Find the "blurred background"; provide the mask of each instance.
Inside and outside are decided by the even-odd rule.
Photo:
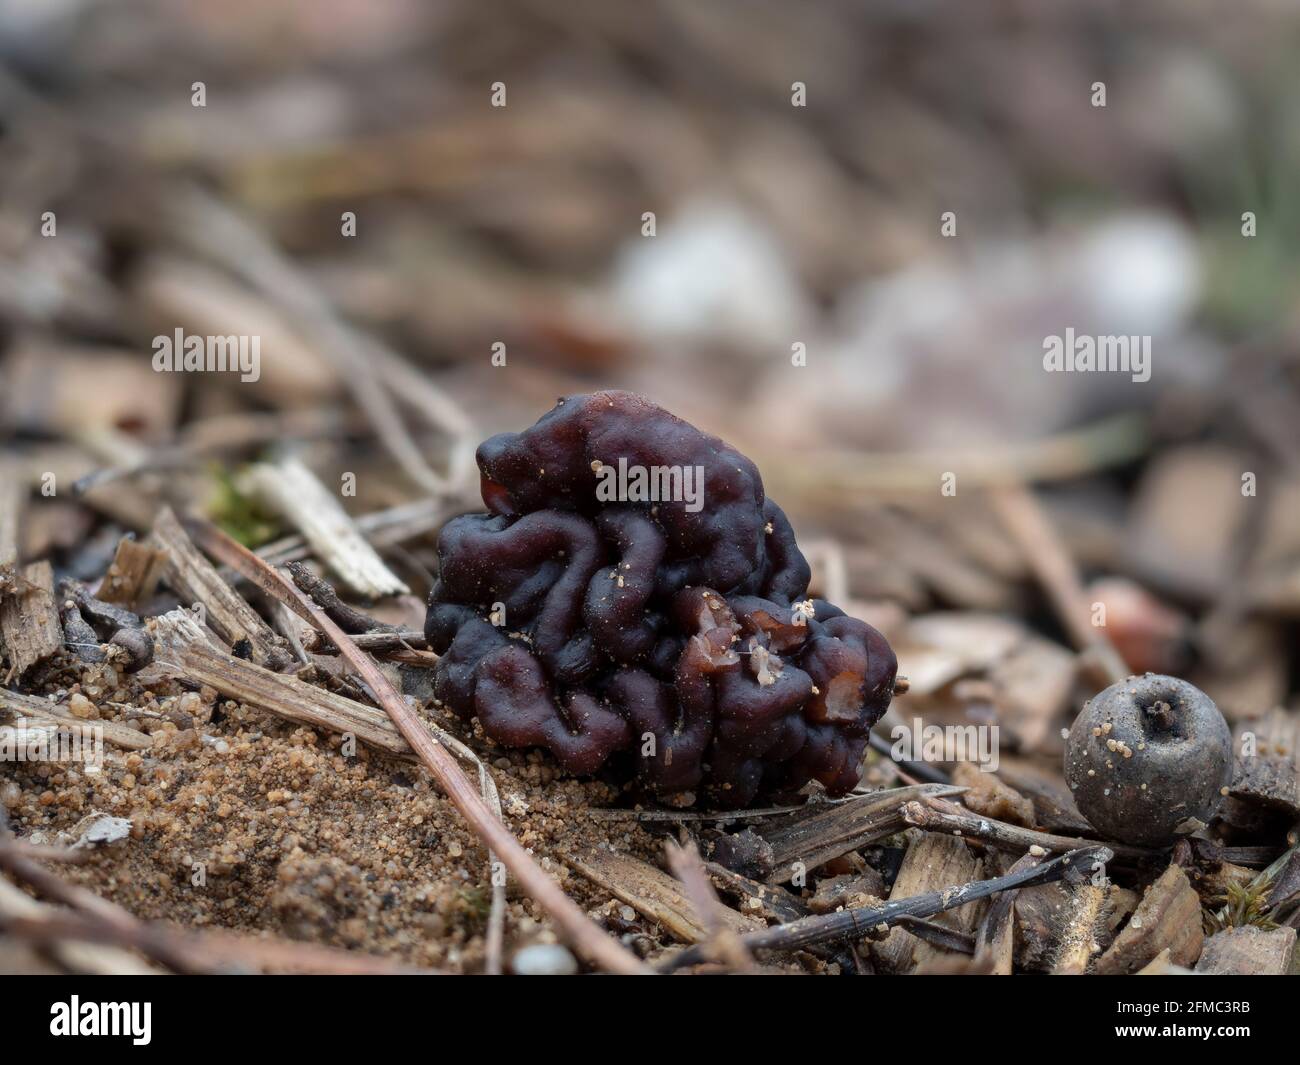
[[[30,488],[19,545],[23,559],[54,558],[57,572],[97,580],[123,532],[146,533],[161,503],[204,508],[255,547],[291,531],[240,485],[242,464],[292,449],[328,484],[355,472],[357,497],[343,500],[419,597],[436,571],[432,534],[448,513],[476,506],[470,451],[487,433],[530,424],[561,395],[613,386],[638,390],[754,457],[814,563],[818,590],[886,629],[914,683],[907,711],[1001,724],[1008,753],[1054,765],[1076,699],[1100,686],[1088,663],[1112,646],[1132,669],[1180,672],[1206,687],[1238,726],[1294,707],[1296,618],[1300,615],[1300,258],[1300,65],[1300,10],[1279,0],[1143,3],[920,2],[506,3],[399,0],[0,0],[0,430],[6,462]],[[176,330],[262,337],[261,379],[153,372],[151,339]],[[1151,336],[1152,376],[1043,372],[1043,338],[1065,332]],[[431,498],[439,509],[392,531],[394,509]],[[1079,619],[1098,602],[1108,607],[1104,635]]]

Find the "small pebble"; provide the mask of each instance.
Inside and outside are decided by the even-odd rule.
[[[69,710],[74,717],[84,720],[98,719],[99,715],[97,707],[84,695],[76,692],[69,700]]]
[[[511,968],[516,975],[548,976],[553,975],[575,975],[578,971],[578,963],[572,954],[563,946],[556,944],[534,944],[519,950],[512,959]]]

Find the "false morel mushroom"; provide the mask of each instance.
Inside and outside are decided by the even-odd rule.
[[[487,512],[449,521],[439,539],[440,574],[430,599],[425,629],[431,648],[440,654],[434,689],[436,698],[506,747],[544,747],[571,773],[610,773],[666,796],[703,791],[714,804],[743,807],[760,795],[791,794],[814,778],[835,796],[856,786],[870,729],[887,708],[894,692],[896,657],[881,633],[824,601],[805,599],[811,573],[783,511],[767,498],[755,464],[724,443],[632,393],[612,391],[564,399],[530,429],[487,439],[476,452]]]
[[[1213,701],[1203,692],[1180,678],[1148,673],[1111,685],[1087,703],[1070,730],[1065,753],[1065,776],[1081,814],[1104,836],[1132,844],[1159,846],[1169,843],[1177,832],[1209,822],[1217,810],[1232,770],[1232,742],[1229,727]]]

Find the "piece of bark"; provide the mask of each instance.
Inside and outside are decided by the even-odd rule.
[[[962,788],[940,784],[922,784],[871,793],[845,802],[827,805],[787,825],[760,833],[772,848],[772,861],[775,870],[769,879],[772,883],[785,882],[798,873],[806,873],[835,858],[899,831],[905,826],[900,812],[904,803],[927,796],[937,797],[961,794]]]
[[[809,911],[803,900],[780,886],[767,884],[746,877],[714,862],[706,862],[705,867],[719,892],[734,900],[742,913],[777,923],[788,923],[807,915]]]
[[[679,882],[655,867],[635,857],[599,848],[564,855],[564,860],[575,870],[661,927],[676,939],[688,943],[697,943],[706,939],[709,934]],[[720,905],[715,911],[718,920],[734,933],[742,934],[764,928],[765,923]]]
[[[260,338],[262,355],[258,385],[259,400],[277,408],[302,408],[327,402],[339,393],[339,377],[330,363],[287,322],[281,309],[218,269],[173,254],[154,254],[147,257],[132,274],[129,293],[137,313],[152,327],[169,335],[178,325],[193,336],[224,335],[233,332],[231,322],[240,322],[240,332]],[[240,374],[215,375],[238,385]]]
[[[151,620],[149,626],[156,642],[155,664],[148,668],[196,683],[209,685],[225,697],[263,709],[285,719],[322,728],[335,733],[350,733],[369,745],[397,757],[412,758],[414,754],[386,712],[334,694],[292,676],[277,673],[215,648],[187,610],[176,610]]]
[[[164,508],[155,519],[151,540],[167,553],[163,578],[184,603],[201,603],[206,613],[207,624],[232,647],[247,640],[254,662],[275,669],[283,668],[290,659],[280,639],[242,597],[222,579],[216,570],[198,550],[169,507]]]
[[[151,597],[166,568],[167,556],[164,551],[152,545],[127,537],[119,542],[114,558],[96,593],[96,598],[135,611],[140,604]]]
[[[1300,818],[1300,784],[1297,771],[1297,746],[1300,742],[1300,716],[1277,709],[1264,717],[1238,726],[1234,731],[1234,748],[1237,754],[1228,796],[1237,802],[1260,808],[1285,820],[1289,824]]]
[[[983,875],[983,864],[959,838],[931,833],[920,833],[912,841],[890,892],[890,899],[900,899],[946,889],[981,879]],[[871,945],[872,957],[884,972],[906,973],[921,965],[934,961],[945,953],[903,929],[894,927],[881,942]],[[939,922],[964,933],[970,933],[976,928],[983,911],[981,906],[969,904],[947,912],[936,918]]]
[[[980,924],[976,939],[975,959],[991,975],[1011,975],[1014,967],[1015,923],[1014,905],[1020,893],[1019,889],[1011,889],[1000,894],[992,900]],[[1043,860],[1042,856],[1026,853],[1009,866],[1006,872],[1011,873],[1036,866]]]
[[[1058,854],[1090,845],[1091,840],[1053,835],[973,814],[954,804],[939,799],[905,802],[901,812],[905,823],[922,829],[960,836],[1006,851],[1022,852],[1037,845],[1049,853]],[[1149,848],[1117,843],[1107,843],[1115,857],[1125,863],[1134,864],[1150,860],[1160,855],[1159,851]]]
[[[1058,939],[1056,953],[1051,971],[1053,975],[1081,975],[1087,972],[1090,960],[1103,949],[1098,934],[1103,924],[1107,902],[1106,888],[1092,884],[1082,884],[1070,892],[1070,907]]]
[[[971,762],[960,762],[954,769],[952,779],[954,784],[968,788],[967,792],[961,796],[961,803],[975,813],[1024,827],[1033,828],[1035,815],[1033,803],[1003,781],[994,773],[985,772]]]
[[[841,907],[868,905],[867,899],[882,900],[888,895],[881,873],[867,865],[862,872],[826,878],[819,881],[814,895],[807,902],[809,912],[820,914],[833,912]]]
[[[1069,701],[1079,674],[1079,658],[1065,647],[1043,638],[1031,636],[991,667],[988,678],[993,687],[998,723],[1003,732],[1002,742],[1024,753],[1058,754],[1063,745],[1059,731],[1062,723],[1068,723],[1067,712]]]
[[[78,345],[53,339],[53,333],[40,333],[13,344],[7,353],[4,390],[0,392],[0,416],[8,427],[81,441],[100,432],[117,433],[122,425],[132,425],[138,442],[170,439],[179,415],[185,387],[181,374],[155,372],[149,359],[133,349],[102,345]]]
[[[128,750],[144,750],[153,746],[153,738],[149,735],[118,722],[94,719],[89,720],[78,718],[65,706],[38,697],[25,695],[0,688],[0,710],[15,719],[25,719],[35,723],[48,722],[79,729],[90,727],[101,729],[105,745]]]
[[[1032,801],[1034,809],[1034,826],[1045,832],[1071,836],[1092,835],[1095,831],[1078,810],[1068,789],[1060,780],[1049,780],[1019,765],[1012,765],[1008,756],[1002,756],[997,775],[1011,787]]]
[[[1255,720],[1287,702],[1289,693],[1291,644],[1289,634],[1278,619],[1259,617],[1238,618],[1234,616],[1232,623],[1202,632],[1196,643],[1206,650],[1198,666],[1186,678],[1213,700],[1230,724]]]
[[[1169,948],[1171,961],[1176,965],[1192,966],[1200,955],[1204,941],[1200,900],[1181,867],[1172,864],[1147,890],[1133,914],[1114,942],[1098,961],[1094,971],[1101,975],[1128,974],[1144,966],[1163,950]]]
[[[1300,898],[1300,850],[1293,848],[1275,878],[1266,902],[1271,910]]]
[[[241,479],[241,486],[296,527],[318,557],[355,593],[372,600],[408,593],[409,589],[385,564],[329,489],[297,458],[287,458],[274,465],[263,463],[253,465]]]
[[[1091,884],[1074,887],[1063,884],[1053,884],[1040,887],[1022,889],[1015,900],[1014,961],[1017,969],[1035,972],[1051,972],[1068,951],[1066,947],[1073,946],[1075,955],[1079,954],[1081,901],[1075,897],[1076,893]],[[1138,900],[1136,893],[1110,883],[1105,890],[1105,899],[1092,926],[1092,937],[1103,952],[1113,940],[1116,928],[1136,907]],[[1097,953],[1089,947],[1089,955]]]
[[[1195,967],[1196,972],[1217,975],[1284,975],[1288,973],[1297,935],[1296,930],[1290,927],[1280,927],[1268,930],[1252,926],[1241,926],[1220,931],[1206,939],[1201,956]]]
[[[6,684],[20,678],[33,666],[48,659],[62,649],[64,638],[53,590],[53,571],[49,562],[41,561],[27,566],[11,593],[0,598],[0,639],[11,665],[5,679]]]
[[[1249,502],[1240,491],[1241,471],[1252,467],[1244,454],[1215,445],[1191,445],[1163,452],[1147,465],[1129,512],[1129,528],[1123,541],[1133,567],[1158,587],[1187,596],[1213,599],[1232,579],[1235,546],[1249,515]],[[1219,500],[1219,505],[1207,509],[1205,499]]]

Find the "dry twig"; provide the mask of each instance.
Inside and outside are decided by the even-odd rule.
[[[808,916],[792,923],[744,935],[740,941],[750,950],[797,950],[834,941],[855,940],[892,927],[905,917],[924,918],[988,897],[1009,889],[1049,883],[1068,877],[1089,876],[1097,865],[1107,863],[1113,855],[1106,846],[1095,845],[1065,854],[1044,865],[995,878],[970,883],[876,906],[845,909],[831,914]],[[707,960],[698,947],[692,947],[671,958],[663,968],[670,971]]]
[[[1093,625],[1085,591],[1076,566],[1035,497],[1021,483],[991,487],[990,496],[995,509],[1009,533],[1025,553],[1036,576],[1048,594],[1060,620],[1078,649],[1084,653],[1090,667],[1097,671],[1104,686],[1123,680],[1132,674],[1101,628]]]
[[[444,789],[490,852],[497,855],[526,891],[549,913],[574,946],[589,962],[616,973],[646,973],[647,967],[597,927],[532,858],[474,788],[444,744],[438,740],[377,667],[326,614],[287,577],[209,523],[198,525],[203,548],[247,577],[271,597],[286,603],[324,632],[363,679],[400,732]]]

